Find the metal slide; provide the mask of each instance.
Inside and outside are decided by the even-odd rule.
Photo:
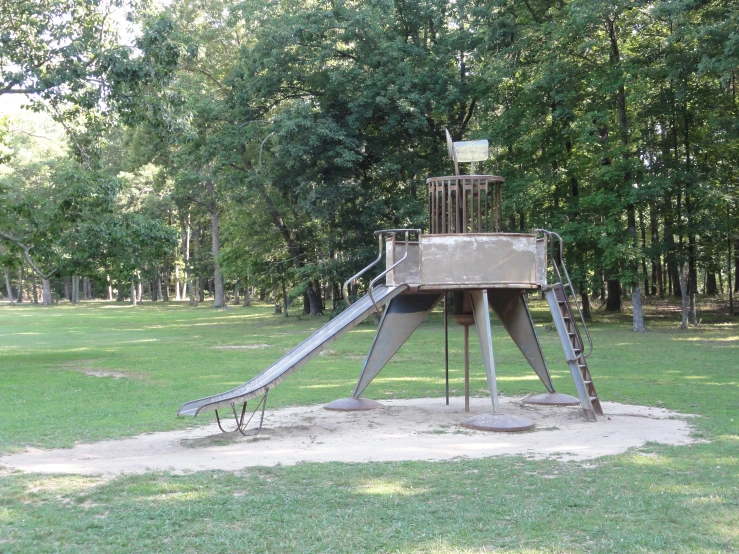
[[[268,368],[246,383],[229,391],[183,404],[178,411],[178,415],[196,416],[201,413],[242,404],[249,400],[263,395],[280,383],[288,376],[319,353],[328,345],[365,319],[376,310],[376,305],[384,305],[408,288],[407,285],[391,286],[380,285],[374,288],[371,295],[365,295]]]

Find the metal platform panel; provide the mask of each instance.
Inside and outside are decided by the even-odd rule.
[[[495,233],[497,234],[473,234],[421,235],[420,240],[420,268],[419,285],[423,288],[439,288],[443,289],[466,288],[539,288],[540,284],[537,274],[542,275],[537,270],[537,242],[536,235]]]
[[[418,241],[409,241],[408,246],[408,255],[407,259],[386,275],[386,284],[389,286],[395,286],[401,284],[418,285],[420,278],[420,245]],[[395,262],[403,258],[406,252],[406,245],[405,241],[388,240],[385,245],[386,251],[386,269],[391,267]]]

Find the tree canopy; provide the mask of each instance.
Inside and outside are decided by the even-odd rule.
[[[184,0],[160,7],[144,2],[54,0],[2,5],[2,93],[29,93],[65,124],[78,179],[65,161],[63,190],[76,199],[63,218],[76,240],[58,235],[34,238],[39,253],[57,249],[69,274],[159,282],[196,302],[203,289],[212,289],[216,307],[223,305],[226,287],[255,286],[276,299],[304,297],[306,311],[320,314],[328,296],[338,297],[338,284],[374,257],[374,229],[427,225],[425,178],[450,172],[445,156],[444,129],[458,139],[489,138],[493,155],[482,170],[506,177],[504,219],[507,232],[547,227],[564,235],[571,272],[586,309],[594,298],[619,311],[624,290],[637,305],[641,297],[690,296],[737,290],[737,156],[739,152],[739,124],[736,79],[739,68],[739,7],[727,2],[551,1],[347,1],[291,2]],[[112,10],[124,10],[137,30],[126,43],[110,22]],[[110,193],[107,207],[88,199],[104,197],[101,187]],[[689,279],[680,285],[685,263]]]

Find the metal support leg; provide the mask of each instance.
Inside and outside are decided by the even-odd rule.
[[[365,389],[422,322],[424,321],[438,301],[442,298],[442,294],[414,294],[397,296],[391,300],[381,318],[378,329],[352,396],[348,398],[337,399],[324,406],[325,409],[335,411],[348,411],[365,410],[379,408],[383,405],[375,401],[359,397]]]
[[[433,308],[441,298],[441,294],[415,294],[411,295],[401,295],[393,299],[385,310],[372,345],[352,396],[358,397],[407,340],[415,330],[427,317]]]
[[[487,291],[490,305],[505,329],[517,346],[529,364],[534,370],[549,393],[554,392],[554,388],[525,298],[525,292],[520,290],[504,289],[495,289]]]
[[[477,290],[470,293],[473,306],[473,312],[477,329],[479,342],[480,346],[494,413],[499,413],[498,392],[495,370],[491,328],[488,307],[488,302],[487,291],[481,290]]]

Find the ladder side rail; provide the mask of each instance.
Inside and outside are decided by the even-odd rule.
[[[588,353],[582,352],[583,358],[587,358],[592,354],[593,348],[592,338],[585,320],[567,269],[563,259],[563,239],[558,233],[542,229],[535,229],[536,232],[541,232],[546,235],[549,241],[552,265],[559,283],[562,287],[568,310],[572,313],[571,307],[568,294],[571,294],[575,304],[579,318],[585,331],[588,342]],[[579,327],[573,318],[574,333],[576,332],[581,345],[585,346],[581,335]],[[557,241],[558,249],[554,246]],[[569,293],[566,291],[569,287]]]
[[[592,339],[573,286],[567,269],[563,259],[563,241],[560,235],[553,232],[552,234],[559,240],[560,248],[560,260],[564,274],[566,278],[569,289],[573,299],[581,322],[586,334],[589,345],[587,354],[583,353],[584,358],[588,358],[592,354],[593,348],[593,344]],[[578,326],[575,325],[581,344],[584,344]]]

